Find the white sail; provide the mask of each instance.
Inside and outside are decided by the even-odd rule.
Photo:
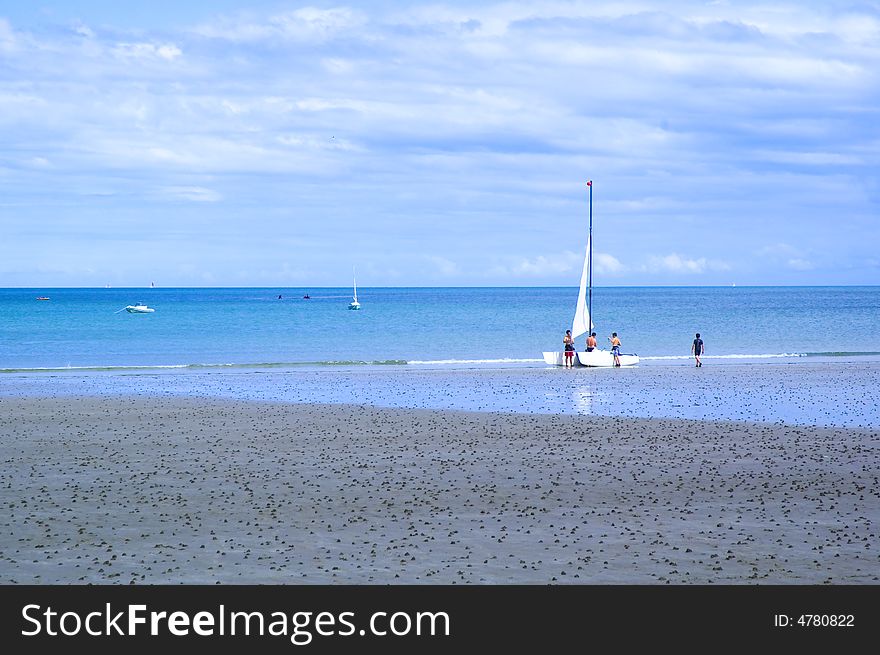
[[[572,337],[576,338],[592,330],[593,324],[592,324],[587,301],[587,291],[590,268],[590,238],[588,237],[586,251],[577,304],[572,326]]]
[[[353,266],[353,300],[349,304],[348,309],[353,310],[360,310],[360,304],[357,298],[357,292],[355,271]]]

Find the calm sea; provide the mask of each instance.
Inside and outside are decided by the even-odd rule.
[[[561,349],[562,334],[571,324],[577,288],[359,288],[362,311],[349,311],[350,288],[274,288],[0,289],[0,367],[4,372],[52,368],[309,366],[407,364],[414,366],[542,366],[541,352]],[[686,363],[695,331],[703,334],[708,358],[719,362],[774,361],[784,358],[877,356],[880,352],[880,287],[670,287],[593,288],[594,323],[601,342],[614,330],[622,337],[623,351],[637,353],[646,365]],[[157,310],[151,314],[130,314],[119,309],[142,301]]]

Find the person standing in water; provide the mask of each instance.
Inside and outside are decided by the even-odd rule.
[[[586,352],[591,352],[597,347],[596,334],[594,331],[587,339],[586,344]]]
[[[696,333],[695,338],[692,345],[692,353],[696,360],[696,367],[701,367],[701,357],[704,353],[704,343],[701,338],[700,333]]]
[[[571,335],[571,331],[567,329],[563,339],[564,347],[564,367],[573,367],[573,361],[575,349],[574,340]]]
[[[613,332],[609,339],[611,346],[612,353],[614,360],[614,366],[619,368],[620,364],[619,356],[620,354],[620,349],[621,343],[618,337],[616,332]]]

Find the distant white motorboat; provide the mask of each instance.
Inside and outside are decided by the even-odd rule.
[[[138,303],[140,304],[126,306],[124,309],[129,313],[152,313],[156,310],[142,303]]]
[[[353,299],[348,306],[348,310],[360,310],[361,306],[357,298],[357,294],[356,279],[353,268]]]
[[[593,327],[591,308],[592,288],[591,262],[592,256],[592,183],[590,180],[587,184],[590,190],[590,217],[588,241],[576,309],[571,332],[573,339],[591,331]],[[591,367],[614,367],[614,358],[611,351],[595,348],[591,351],[575,352],[575,359],[579,365]],[[564,352],[556,351],[554,352],[543,352],[544,361],[549,365],[564,366]],[[639,357],[634,354],[619,354],[618,359],[620,366],[631,366],[639,363]]]

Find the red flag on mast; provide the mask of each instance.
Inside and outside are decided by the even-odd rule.
[[[591,186],[592,186],[592,181],[588,181],[586,184],[588,187]]]

